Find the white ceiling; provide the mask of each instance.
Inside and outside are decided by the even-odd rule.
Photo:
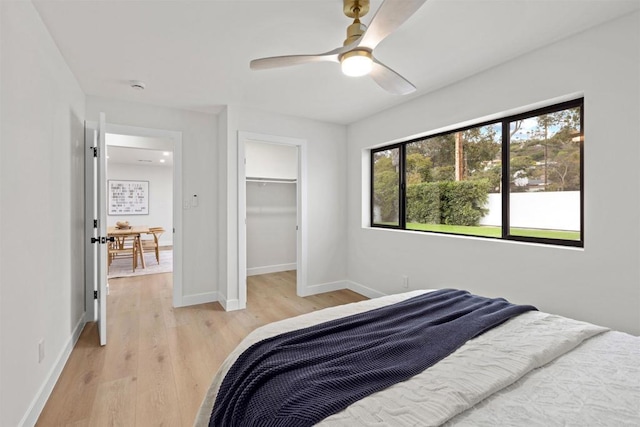
[[[108,165],[115,164],[143,165],[148,166],[173,167],[173,141],[161,138],[136,136],[110,133],[106,133],[107,159]]]
[[[146,149],[112,146],[107,146],[108,165],[115,164],[126,164],[138,166],[148,166],[173,167],[173,153],[160,150]]]
[[[406,23],[376,48],[377,58],[412,82],[419,89],[411,95],[399,96],[386,93],[368,78],[353,78],[342,75],[337,64],[320,63],[273,70],[251,71],[248,64],[251,59],[265,56],[324,52],[342,45],[349,19],[342,14],[342,0],[299,0],[293,1],[249,0],[141,0],[32,0],[85,94],[191,110],[216,113],[225,105],[243,106],[330,122],[347,124],[470,76],[530,51],[640,8],[640,0],[430,0]],[[143,80],[148,87],[143,92],[129,88],[129,80]],[[371,0],[372,11],[362,21],[368,23],[382,1]]]

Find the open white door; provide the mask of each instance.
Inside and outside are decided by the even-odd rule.
[[[107,256],[106,195],[106,174],[105,113],[100,113],[100,121],[92,127],[88,125],[85,134],[85,144],[87,151],[87,155],[85,163],[85,190],[86,206],[85,213],[87,237],[86,258],[86,271],[87,291],[86,308],[88,321],[96,320],[98,325],[100,344],[105,346],[107,332],[106,328],[107,320],[106,304],[107,298]],[[97,309],[94,315],[94,308],[97,299]]]
[[[107,321],[107,261],[107,200],[106,167],[106,138],[105,134],[106,124],[106,120],[105,113],[100,113],[97,134],[97,151],[95,155],[96,159],[96,190],[97,204],[96,202],[97,214],[93,217],[98,219],[98,231],[100,238],[100,244],[96,244],[97,248],[97,260],[96,264],[97,278],[96,289],[98,290],[97,297],[97,319],[101,346],[106,344],[107,331],[106,327]]]

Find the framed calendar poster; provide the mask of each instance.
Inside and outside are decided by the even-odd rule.
[[[109,215],[149,215],[149,181],[113,180],[108,180],[108,211]]]

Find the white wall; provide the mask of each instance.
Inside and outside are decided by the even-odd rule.
[[[536,51],[455,84],[349,126],[348,174],[349,208],[349,279],[380,293],[403,292],[401,275],[409,275],[410,288],[458,287],[489,296],[503,296],[517,303],[532,303],[542,310],[589,321],[640,335],[640,177],[638,136],[640,132],[640,13],[634,13]],[[363,212],[367,210],[368,195],[362,193],[366,165],[362,153],[368,147],[496,114],[514,112],[519,108],[574,93],[583,93],[585,100],[585,245],[584,250],[413,232],[401,232],[363,227]]]
[[[0,49],[1,53],[0,102],[1,107],[0,221],[0,426],[33,425],[49,394],[82,326],[84,318],[84,254],[83,244],[84,201],[84,134],[85,96],[31,3],[26,1],[11,2],[1,1],[0,6]],[[45,358],[38,363],[38,342],[44,340]]]
[[[291,270],[296,269],[296,238],[297,208],[296,183],[252,182],[247,182],[246,192],[247,266],[247,275],[252,275]]]
[[[187,201],[192,194],[197,194],[199,201],[198,207],[183,210],[183,300],[187,302],[201,302],[217,300],[217,248],[216,243],[218,238],[216,226],[218,212],[216,208],[217,192],[217,172],[215,166],[217,162],[216,142],[217,136],[217,117],[213,115],[169,108],[119,101],[99,97],[87,96],[87,120],[96,121],[100,112],[105,112],[107,123],[122,125],[182,132],[182,147],[183,195]]]
[[[298,175],[298,148],[294,146],[248,141],[245,142],[246,175],[248,179],[246,186],[246,230],[247,275],[255,275],[296,269],[297,186],[296,182],[252,182],[249,178],[256,178],[278,180],[296,180]]]
[[[309,286],[322,285],[342,281],[347,277],[346,208],[346,130],[345,126],[274,114],[246,108],[228,106],[225,111],[226,132],[220,139],[219,154],[225,157],[225,164],[220,167],[220,178],[224,183],[226,193],[220,197],[220,207],[225,212],[219,217],[226,236],[235,236],[220,242],[220,257],[225,273],[222,279],[226,281],[226,297],[228,301],[238,301],[238,273],[237,244],[238,227],[237,222],[237,143],[237,132],[241,131],[303,139],[307,140],[308,160],[307,170],[308,176],[308,228],[307,232],[309,245],[307,278]]]
[[[233,202],[230,198],[228,187],[228,166],[231,161],[228,154],[229,148],[229,127],[234,125],[234,114],[225,107],[218,116],[217,153],[217,164],[218,170],[217,175],[218,189],[217,206],[217,225],[218,237],[217,242],[218,292],[219,300],[225,309],[227,309],[227,301],[232,300],[237,301],[237,285],[235,294],[229,297],[230,283],[234,280],[228,276],[232,273],[228,265],[230,261],[229,253],[232,243],[228,239],[229,231],[232,226],[229,219],[229,211]],[[237,283],[237,275],[235,280]]]
[[[576,231],[580,231],[580,191],[547,192],[541,192],[510,193],[510,212],[509,219],[511,227],[533,228]],[[502,222],[502,195],[498,193],[490,193],[485,207],[489,211],[480,221],[480,225],[489,225],[500,226]]]
[[[146,225],[150,227],[162,227],[167,231],[161,235],[160,245],[172,245],[173,211],[173,170],[171,166],[157,166],[122,164],[113,164],[109,161],[107,169],[107,180],[132,180],[149,182],[149,210],[147,215],[107,215],[107,226],[115,226],[117,221],[128,221],[133,225]]]
[[[296,179],[298,174],[298,152],[297,147],[291,146],[247,141],[245,145],[246,169],[246,176],[252,178]]]

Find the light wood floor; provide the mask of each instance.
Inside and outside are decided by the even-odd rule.
[[[175,309],[171,305],[172,297],[171,274],[160,274],[110,280],[110,293],[108,301],[108,345],[99,347],[96,324],[90,323],[85,327],[38,421],[39,426],[191,426],[210,381],[221,363],[240,340],[255,328],[271,322],[328,307],[367,299],[361,295],[345,290],[301,298],[295,295],[295,271],[248,277],[247,309],[233,312],[225,312],[217,302]]]

